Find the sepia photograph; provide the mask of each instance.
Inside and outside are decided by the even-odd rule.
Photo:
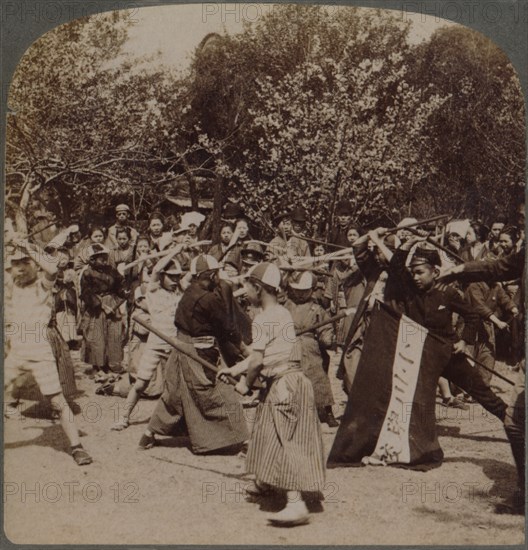
[[[3,540],[18,545],[298,545],[511,546],[525,543],[525,273],[526,106],[519,73],[506,52],[490,37],[443,14],[344,5],[216,3],[108,7],[103,13],[83,13],[78,2],[68,22],[52,25],[26,49],[5,89],[4,254]]]

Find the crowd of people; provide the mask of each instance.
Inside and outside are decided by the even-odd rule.
[[[352,389],[375,301],[383,302],[441,337],[451,340],[453,357],[437,385],[444,406],[466,409],[474,400],[504,422],[524,490],[524,393],[518,392],[515,402],[505,403],[492,384],[496,358],[509,364],[512,370],[524,369],[523,315],[524,205],[519,208],[519,219],[461,220],[455,223],[439,216],[422,222],[406,217],[395,228],[375,227],[365,230],[354,223],[351,205],[345,199],[336,203],[335,224],[326,241],[307,234],[308,218],[302,207],[278,212],[272,223],[275,235],[268,243],[250,235],[259,220],[250,220],[239,205],[229,202],[224,208],[219,234],[203,239],[204,214],[184,212],[177,223],[168,223],[158,211],[150,215],[145,233],[132,226],[129,206],[120,203],[115,209],[115,222],[108,227],[92,226],[83,236],[78,225],[67,227],[39,247],[37,238],[29,239],[10,230],[6,232],[6,305],[5,416],[16,416],[20,378],[32,373],[43,395],[49,397],[71,443],[73,459],[81,466],[93,460],[80,443],[75,425],[68,421],[68,399],[76,392],[70,350],[79,351],[98,392],[124,395],[124,413],[112,429],[124,431],[141,396],[158,397],[157,405],[138,446],[144,450],[156,445],[156,435],[173,435],[185,429],[195,454],[230,450],[246,453],[247,472],[256,478],[247,493],[255,498],[274,489],[287,492],[287,507],[270,518],[273,523],[293,525],[308,522],[307,493],[316,497],[324,483],[325,467],[320,424],[338,427],[329,375],[330,352],[342,352],[337,373],[347,394]],[[250,434],[242,408],[256,405],[256,419]]]

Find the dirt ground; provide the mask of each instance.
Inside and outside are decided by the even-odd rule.
[[[84,372],[85,365],[76,360],[77,387],[84,392],[75,400],[79,407],[76,420],[83,434],[82,443],[93,454],[94,464],[79,468],[67,453],[68,443],[59,425],[41,417],[41,411],[34,401],[23,401],[23,419],[8,419],[4,425],[4,530],[10,541],[20,544],[246,544],[360,545],[375,544],[410,545],[501,545],[524,544],[524,517],[494,514],[494,504],[511,493],[516,485],[515,467],[501,423],[475,404],[467,411],[448,409],[438,404],[437,412],[440,441],[446,457],[442,467],[425,473],[381,466],[333,469],[328,471],[322,507],[313,507],[310,525],[289,529],[268,526],[266,512],[281,509],[281,502],[273,499],[251,503],[244,500],[243,489],[248,482],[244,474],[244,459],[237,456],[195,456],[189,451],[187,438],[166,438],[151,451],[137,451],[137,444],[156,402],[141,400],[130,429],[120,433],[109,431],[125,401],[120,398],[94,395],[95,384]],[[344,410],[345,397],[335,376],[336,361],[333,357],[331,376],[336,401],[335,412],[338,418]],[[329,452],[336,430],[323,425],[325,451]],[[494,379],[503,396],[507,396],[507,384]],[[511,378],[516,375],[501,365],[501,371]]]

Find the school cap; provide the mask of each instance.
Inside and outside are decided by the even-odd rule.
[[[220,269],[220,265],[214,256],[205,254],[201,254],[192,259],[190,266],[190,271],[191,275],[196,276],[208,271]]]
[[[308,271],[302,272],[294,272],[289,280],[288,284],[291,289],[302,290],[306,290],[313,289],[315,285],[316,281],[314,275]]]
[[[417,247],[415,251],[408,266],[415,266],[427,264],[433,266],[441,266],[441,260],[438,251],[435,249],[429,249],[421,247]]]
[[[7,263],[9,264],[13,261],[23,260],[23,259],[27,258],[31,258],[31,257],[26,251],[16,248],[9,247],[8,250],[7,255]],[[9,248],[10,248],[12,249],[10,251]]]
[[[281,282],[281,274],[279,268],[275,264],[268,262],[263,262],[256,265],[250,269],[247,275],[249,279],[253,279],[275,290],[279,290]]]
[[[224,208],[223,217],[228,219],[244,217],[244,212],[240,206],[240,205],[234,203],[228,202]]]
[[[130,209],[128,205],[124,204],[120,204],[116,206],[115,211],[116,213],[123,212],[130,212]]]
[[[337,216],[342,215],[347,215],[352,213],[352,207],[349,201],[345,200],[339,200],[336,206],[335,213]]]
[[[291,212],[290,217],[293,221],[302,222],[306,222],[307,220],[306,214],[304,210],[300,207],[297,207]]]
[[[176,259],[172,259],[165,268],[164,267],[160,272],[168,275],[181,275],[183,272],[181,265]]]
[[[181,234],[189,232],[189,228],[188,227],[184,227],[180,226],[176,228],[173,228],[172,230],[172,234],[175,235]]]
[[[247,264],[254,265],[262,261],[264,255],[264,251],[262,246],[258,243],[254,241],[248,241],[245,245],[240,252],[242,259],[243,263]]]
[[[90,259],[98,255],[107,255],[110,253],[109,252],[108,248],[103,245],[98,243],[94,243],[88,247],[87,252],[88,258]]]

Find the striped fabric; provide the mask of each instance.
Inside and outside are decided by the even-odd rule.
[[[265,398],[257,407],[255,423],[249,446],[246,465],[247,472],[255,475],[257,480],[268,484],[278,489],[319,493],[323,490],[325,475],[323,448],[319,422],[316,413],[312,385],[308,378],[299,370],[290,372],[273,380]]]
[[[82,325],[85,342],[85,353],[83,359],[86,363],[99,367],[109,366],[112,371],[121,372],[121,364],[124,356],[123,351],[123,344],[125,331],[125,327],[122,319],[118,318],[109,318],[102,311],[93,316],[85,312]]]
[[[75,395],[77,391],[76,383],[74,373],[74,367],[68,346],[61,335],[58,329],[48,325],[47,332],[47,337],[55,357],[59,379],[64,396],[69,397]]]

